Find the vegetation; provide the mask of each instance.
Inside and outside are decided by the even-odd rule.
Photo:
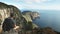
[[[22,29],[23,34],[24,32],[28,34],[56,34],[60,34],[60,33],[53,30],[52,28],[48,27],[44,28],[40,28],[35,24],[33,23],[33,19],[36,19],[34,18],[39,17],[39,13],[35,12],[27,11],[25,11],[21,13],[21,11],[16,7],[12,5],[8,5],[4,3],[0,2],[0,20],[1,26],[3,22],[5,18],[9,17],[11,12],[12,13],[13,13],[15,17],[14,19],[16,20],[16,24],[21,27],[20,28],[19,30]],[[1,28],[3,27],[0,27],[0,29]],[[18,33],[19,34],[20,30]],[[0,30],[1,33],[1,29]],[[31,33],[29,33],[29,32],[30,32]]]

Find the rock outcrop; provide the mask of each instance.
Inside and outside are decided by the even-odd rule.
[[[43,27],[42,34],[57,34],[52,28],[48,27],[44,28]]]
[[[39,17],[40,17],[38,12],[27,11],[23,11],[25,12],[22,12],[24,18],[26,19],[27,23],[32,22],[33,22],[33,19],[35,19]],[[39,28],[38,27],[36,24],[33,23],[31,24],[34,30],[35,27]]]
[[[49,27],[44,27],[46,28],[36,28],[33,30],[33,34],[59,34],[53,30],[53,29]]]
[[[12,5],[8,5],[4,3],[0,2],[0,30],[2,30],[2,26],[4,19],[10,16],[10,13],[13,13],[15,17],[16,23],[19,24],[21,19],[21,15],[22,17],[21,12],[17,7],[16,7]]]
[[[37,12],[31,11],[27,11],[27,10],[21,13],[24,15],[29,15],[32,20],[37,19],[35,18],[40,18],[40,14]]]

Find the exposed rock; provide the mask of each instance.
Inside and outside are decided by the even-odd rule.
[[[0,13],[0,24],[1,26],[2,18],[1,20],[2,16]]]
[[[48,27],[44,28],[41,30],[41,32],[43,34],[57,34],[52,28]]]
[[[24,18],[26,19],[27,23],[32,22],[33,22],[33,19],[40,17],[38,12],[27,11],[23,11],[25,12],[22,12]],[[37,28],[39,27],[35,24],[33,23],[31,24],[33,28],[37,27]]]
[[[29,15],[32,20],[38,18],[40,18],[40,14],[38,12],[30,11],[25,11],[21,13],[24,15]]]
[[[33,30],[33,34],[59,34],[52,29],[53,28],[48,27],[44,28],[34,28]]]
[[[2,20],[3,18],[2,22],[4,19],[10,16],[10,13],[14,12],[12,13],[15,15],[15,19],[18,20],[16,19],[21,20],[21,16],[22,16],[20,11],[17,7],[10,5],[8,5],[4,3],[0,2],[0,13],[2,16]]]
[[[4,3],[0,2],[0,21],[2,20],[2,22],[0,22],[1,24],[0,26],[0,30],[2,30],[2,26],[4,19],[10,16],[10,13],[14,12],[13,13],[15,17],[14,19],[15,19],[17,24],[20,25],[20,23],[22,15],[20,14],[22,14],[18,8],[12,5],[8,5]]]

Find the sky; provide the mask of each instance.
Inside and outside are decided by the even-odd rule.
[[[10,5],[13,5],[19,8],[20,9],[33,9],[46,10],[60,10],[60,0],[0,0],[0,2],[3,2]]]

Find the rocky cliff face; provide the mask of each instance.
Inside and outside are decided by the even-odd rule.
[[[37,19],[35,18],[40,18],[40,14],[38,12],[30,11],[25,11],[21,13],[24,15],[29,15],[32,20]]]
[[[21,13],[19,9],[17,7],[10,5],[8,5],[4,3],[0,2],[0,13],[2,21],[6,18],[10,16],[10,13],[14,12],[12,13],[14,14],[16,19],[19,19],[17,18],[21,19],[19,17],[21,17]]]
[[[26,19],[27,23],[31,22],[33,24],[29,24],[33,26],[33,30],[36,26],[36,28],[40,27],[38,26],[37,25],[33,23],[33,20],[39,17],[40,17],[38,12],[27,11],[23,11],[22,13],[24,18]]]
[[[20,24],[21,16],[22,16],[20,10],[16,7],[12,5],[8,5],[4,3],[0,2],[0,29],[2,29],[2,26],[4,19],[10,16],[10,13],[13,13],[15,17],[15,19],[18,25],[19,22]]]

